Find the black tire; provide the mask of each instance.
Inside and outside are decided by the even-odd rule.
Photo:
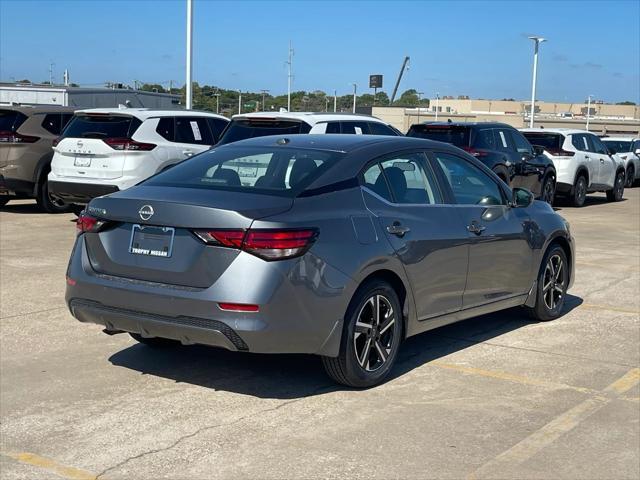
[[[387,282],[375,279],[362,285],[355,294],[346,312],[340,349],[338,357],[322,357],[322,361],[327,374],[338,383],[351,387],[364,388],[380,384],[389,374],[395,362],[402,338],[403,328],[403,315],[397,293]],[[384,313],[384,318],[390,310],[394,318],[388,317],[385,325],[375,321],[375,309],[379,312],[377,319],[380,319],[380,312]],[[365,327],[371,311],[371,328]],[[366,322],[358,322],[359,318]]]
[[[625,178],[625,188],[631,188],[634,186],[635,180],[635,170],[633,165],[631,165],[627,168]]]
[[[556,190],[555,178],[551,175],[547,175],[544,180],[541,187],[541,193],[540,200],[545,202],[552,206],[553,206],[555,198],[555,188]]]
[[[8,195],[4,195],[0,196],[0,207],[1,207],[7,204],[10,200],[10,196]]]
[[[565,251],[561,246],[554,244],[548,249],[543,258],[537,280],[537,287],[536,303],[534,307],[529,307],[530,316],[537,321],[550,321],[560,316],[564,305],[568,283],[571,274],[569,265]],[[551,264],[554,268],[549,268]]]
[[[622,200],[624,191],[625,183],[625,176],[624,171],[620,170],[616,175],[614,185],[612,189],[606,191],[606,197],[609,202],[618,202]]]
[[[70,210],[74,215],[79,216],[83,212],[86,207],[85,205],[73,204],[69,204]]]
[[[498,165],[493,168],[493,170],[500,179],[508,185],[510,186],[509,173],[507,169],[503,166],[502,165]]]
[[[47,178],[47,172],[44,172],[38,185],[37,192],[36,201],[41,210],[47,213],[57,214],[58,213],[66,213],[70,211],[70,206],[52,198],[49,194]]]
[[[570,198],[571,205],[575,207],[582,207],[585,203],[587,191],[587,180],[585,174],[580,174],[577,178],[574,187],[573,192]]]
[[[139,334],[135,333],[130,333],[130,336],[140,343],[141,343],[152,348],[167,348],[179,346],[181,343],[175,340],[157,337],[144,337]]]

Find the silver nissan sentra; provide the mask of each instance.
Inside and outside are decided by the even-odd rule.
[[[362,387],[378,384],[390,373],[403,338],[474,316],[516,306],[527,308],[536,320],[551,320],[561,315],[566,293],[573,281],[574,243],[567,223],[545,203],[534,201],[529,190],[508,188],[494,173],[467,153],[447,144],[414,138],[346,135],[293,135],[253,138],[212,149],[124,191],[94,199],[77,221],[78,235],[68,266],[66,300],[73,316],[80,321],[104,325],[106,334],[128,332],[137,340],[150,346],[197,343],[241,351],[268,353],[304,353],[320,355],[328,374],[341,384]]]

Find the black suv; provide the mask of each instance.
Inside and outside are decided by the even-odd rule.
[[[552,161],[535,149],[523,135],[510,125],[490,122],[467,123],[437,122],[429,122],[412,125],[406,136],[431,139],[452,144],[468,152],[494,171],[503,181],[512,187],[527,188],[538,198],[552,204],[554,200],[556,172]]]

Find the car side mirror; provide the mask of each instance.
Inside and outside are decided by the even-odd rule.
[[[533,194],[528,190],[523,188],[515,187],[512,191],[512,198],[511,207],[522,208],[530,206],[533,202],[534,198]]]
[[[640,148],[637,148],[634,153],[637,155],[640,155]]]

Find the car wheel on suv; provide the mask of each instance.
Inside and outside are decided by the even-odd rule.
[[[571,202],[573,206],[578,207],[582,207],[585,203],[587,191],[587,181],[586,177],[581,173],[576,180],[573,193],[571,197]]]
[[[617,172],[614,185],[612,189],[606,191],[607,200],[610,202],[617,202],[622,201],[625,184],[625,175],[622,170]]]
[[[40,181],[38,183],[36,201],[39,207],[46,213],[65,213],[71,210],[70,206],[52,197],[49,193],[47,178],[48,171],[41,175]]]
[[[328,375],[337,382],[352,387],[367,387],[380,383],[389,373],[395,361],[401,340],[402,330],[402,312],[400,302],[394,289],[387,283],[381,280],[374,280],[363,285],[353,298],[345,316],[344,332],[338,357],[323,357],[323,364]]]
[[[634,186],[635,180],[635,172],[634,167],[635,166],[631,165],[627,168],[625,179],[626,177],[625,188],[631,188]]]
[[[552,175],[548,175],[543,182],[540,199],[552,206],[554,202],[555,192],[555,179]]]

